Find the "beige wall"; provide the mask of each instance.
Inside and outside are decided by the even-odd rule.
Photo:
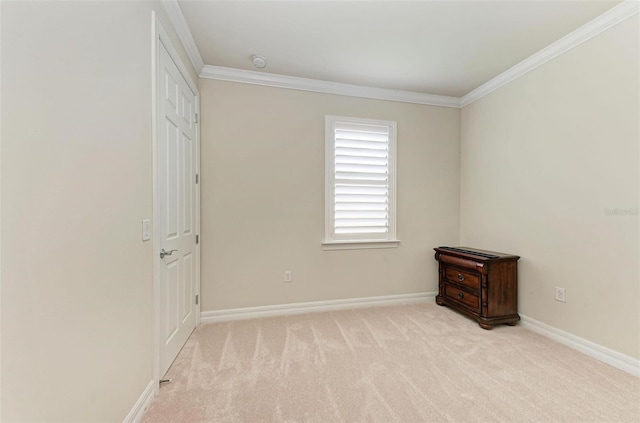
[[[639,272],[639,219],[637,215],[606,216],[605,209],[639,208],[639,65],[638,20],[636,16],[566,53],[467,107],[462,110],[461,173],[461,243],[522,255],[519,265],[519,307],[522,314],[636,358],[640,357]],[[554,286],[566,288],[567,304],[554,301]]]
[[[141,219],[152,217],[151,69],[151,10],[160,6],[149,2],[86,2],[58,3],[2,2],[2,334],[2,421],[122,421],[152,379],[152,243],[141,241]]]
[[[459,158],[459,110],[306,92],[202,79],[200,83],[202,112],[202,284],[202,311],[252,306],[436,291],[437,269],[432,248],[437,245],[458,243]],[[324,233],[324,124],[326,114],[398,121],[398,235],[401,245],[394,249],[324,251],[321,246]],[[293,270],[293,283],[283,283],[283,270]]]

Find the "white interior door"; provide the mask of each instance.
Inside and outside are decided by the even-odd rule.
[[[164,375],[196,325],[196,302],[198,271],[199,264],[196,250],[197,210],[197,191],[196,186],[197,154],[196,94],[192,91],[162,42],[159,46],[158,105],[160,116],[157,153],[157,176],[159,233],[160,261],[159,277],[160,347],[160,375]]]

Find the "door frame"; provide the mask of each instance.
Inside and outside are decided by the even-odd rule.
[[[159,224],[160,214],[158,174],[158,135],[160,130],[159,126],[162,121],[161,110],[159,106],[160,92],[160,82],[158,78],[158,72],[160,68],[160,60],[159,49],[162,43],[195,96],[195,111],[198,117],[195,128],[196,156],[196,174],[200,175],[200,120],[199,115],[200,103],[200,95],[197,85],[192,79],[183,61],[174,47],[165,29],[153,10],[152,12],[152,103],[152,150],[153,172],[153,237],[153,287],[152,291],[153,303],[153,354],[152,358],[154,389],[156,395],[159,391],[160,371],[160,356],[161,340],[160,317],[160,279],[161,263],[159,255],[160,251],[160,228]],[[195,327],[199,326],[201,318],[200,281],[200,241],[195,245],[196,269],[196,284],[195,293],[199,299],[195,309],[196,317]],[[200,235],[200,181],[196,185],[196,211],[195,234]]]

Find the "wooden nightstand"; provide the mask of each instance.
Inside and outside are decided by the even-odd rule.
[[[480,326],[485,329],[490,329],[497,324],[506,324],[513,325],[521,319],[517,313],[517,262],[520,257],[515,255],[494,252],[465,247],[437,247],[435,257],[439,264],[439,292],[436,298],[436,303],[440,305],[446,305],[476,319]]]

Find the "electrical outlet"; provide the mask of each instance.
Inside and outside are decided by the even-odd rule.
[[[561,302],[565,303],[566,301],[566,293],[565,288],[557,287],[555,287],[555,300]]]
[[[291,283],[292,281],[292,272],[288,270],[286,271],[284,271],[284,282],[287,283]]]

